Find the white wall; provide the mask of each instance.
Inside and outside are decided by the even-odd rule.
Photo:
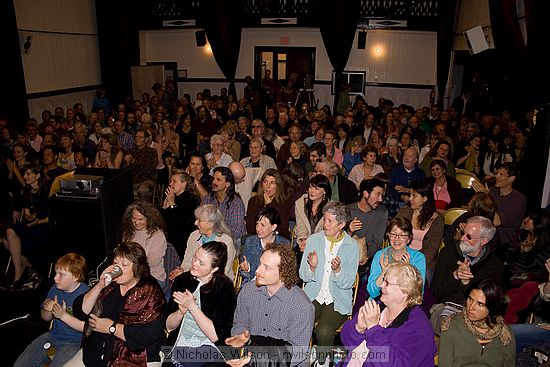
[[[391,98],[396,104],[407,103],[416,106],[426,105],[429,100],[430,90],[414,88],[415,85],[432,86],[436,84],[436,34],[432,32],[424,32],[377,30],[372,30],[367,32],[367,46],[365,50],[359,50],[355,40],[346,68],[351,71],[366,71],[367,83],[378,83],[376,87],[366,87],[367,101],[375,105],[380,96]],[[178,69],[186,69],[190,82],[178,83],[178,93],[189,93],[194,98],[197,91],[208,87],[216,94],[221,87],[227,87],[227,83],[195,82],[192,78],[207,78],[220,79],[224,78],[213,57],[206,47],[197,48],[195,38],[195,29],[140,31],[141,63],[154,62],[178,62]],[[330,82],[333,70],[318,29],[271,28],[244,29],[242,33],[240,55],[235,78],[241,79],[254,73],[254,46],[309,47],[316,47],[315,81]],[[333,97],[330,93],[330,85],[318,83],[315,87],[315,96],[320,105],[333,103]],[[390,84],[410,84],[412,88],[401,88]],[[236,91],[241,94],[245,84],[239,83]],[[382,52],[376,53],[376,47]]]
[[[55,107],[62,107],[66,113],[68,108],[72,108],[74,104],[78,102],[83,104],[84,112],[86,114],[91,113],[93,100],[95,96],[95,90],[65,94],[39,98],[29,99],[28,102],[30,117],[34,117],[40,124],[41,120],[41,115],[43,110],[50,110],[53,115]]]
[[[27,93],[52,92],[101,84],[101,80],[94,0],[15,0],[14,3],[20,39],[22,47],[28,35],[31,37],[31,46],[27,53],[22,52],[22,57]],[[38,101],[29,100],[29,108],[31,112],[31,116],[36,117],[36,110],[44,106],[49,109],[61,104],[72,106],[75,96],[89,97],[89,92],[57,95],[50,100],[41,97]],[[92,101],[80,100],[85,106]]]

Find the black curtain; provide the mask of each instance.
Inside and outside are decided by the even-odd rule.
[[[454,32],[455,28],[455,20],[456,16],[457,0],[448,0],[439,2],[437,40],[437,83],[438,99],[437,103],[442,107],[445,90],[448,80],[449,66],[451,56]]]
[[[239,57],[241,39],[243,7],[240,0],[211,0],[211,1],[201,1],[201,20],[203,25],[215,59],[220,69],[226,78],[230,81],[228,93],[236,95],[234,80]]]
[[[0,117],[7,119],[11,126],[22,130],[29,117],[26,88],[22,60],[20,44],[16,21],[14,4],[12,0],[2,0],[0,3],[0,43],[2,46],[2,56],[3,66],[0,70],[0,80],[2,80],[2,86],[0,89]],[[32,51],[32,38],[31,40],[31,53]]]
[[[360,0],[354,0],[342,1],[340,0],[325,0],[319,2],[320,31],[326,51],[336,74],[335,79],[336,81],[340,80],[341,72],[345,69],[351,50],[356,33],[360,10]],[[340,88],[339,83],[336,83],[334,103],[333,111],[335,111],[338,103]]]
[[[109,0],[96,0],[96,15],[102,82],[106,89],[112,107],[116,108],[116,104],[121,103],[128,97],[132,95],[131,65],[139,65],[139,36],[137,23],[140,18],[139,11],[142,1],[122,0],[113,1]]]
[[[493,66],[500,78],[492,88],[496,91],[494,108],[498,111],[502,109],[510,110],[516,117],[520,112],[525,110],[526,100],[524,73],[525,73],[525,58],[526,50],[524,42],[517,17],[517,11],[515,0],[489,0],[489,6],[491,26],[496,56],[497,63]]]
[[[517,182],[518,189],[527,194],[528,209],[532,210],[540,208],[544,185],[550,145],[550,87],[550,71],[546,58],[542,56],[547,48],[550,36],[548,29],[547,16],[550,12],[550,1],[525,0],[525,15],[527,30],[527,41],[525,67],[524,87],[522,91],[527,96],[527,108],[535,108],[540,111],[536,115],[537,123],[530,134],[524,157],[521,161],[521,172]]]
[[[527,31],[526,64],[526,75],[524,79],[526,82],[525,92],[530,101],[530,105],[536,106],[550,102],[550,71],[547,58],[542,56],[550,41],[550,32],[548,22],[548,14],[550,14],[550,1],[525,0],[525,11]]]

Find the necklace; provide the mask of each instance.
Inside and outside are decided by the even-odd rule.
[[[435,196],[435,200],[438,200],[438,198],[441,192],[445,189],[446,184],[446,180],[440,187],[437,183],[436,181],[434,186]]]

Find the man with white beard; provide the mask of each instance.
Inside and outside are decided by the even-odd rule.
[[[460,233],[457,233],[455,245],[445,246],[438,256],[433,279],[431,285],[431,289],[440,304],[450,302],[460,305],[464,305],[470,284],[480,279],[490,279],[501,285],[503,273],[503,261],[492,253],[487,245],[497,230],[490,220],[481,216],[474,216],[469,219],[464,226],[459,228]],[[439,305],[435,305],[432,309],[432,322],[441,314]]]

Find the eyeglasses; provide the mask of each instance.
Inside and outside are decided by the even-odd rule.
[[[399,283],[392,283],[390,282],[384,277],[382,281],[382,285],[384,285],[389,286],[387,285],[399,286]]]
[[[252,125],[252,128],[260,128],[263,126],[259,125]]]
[[[388,236],[391,239],[398,239],[405,240],[409,238],[409,235],[407,234],[403,234],[389,233]]]
[[[474,237],[469,234],[464,234],[463,232],[463,237],[467,237],[465,238],[469,241],[481,239],[483,237]]]

